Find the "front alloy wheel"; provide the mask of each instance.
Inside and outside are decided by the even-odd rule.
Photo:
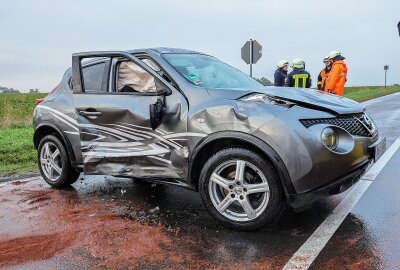
[[[256,166],[243,160],[231,160],[225,162],[217,167],[212,174],[208,186],[211,200],[215,208],[223,215],[232,220],[241,221],[248,221],[256,218],[263,213],[269,202],[269,186],[265,176]]]
[[[200,179],[200,189],[204,203],[212,215],[226,226],[232,228],[246,230],[251,230],[256,229],[274,220],[282,206],[283,194],[279,181],[279,177],[271,164],[257,154],[249,150],[240,148],[228,148],[220,151],[210,158],[203,167]]]

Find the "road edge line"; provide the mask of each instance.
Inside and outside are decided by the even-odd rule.
[[[315,259],[331,238],[338,228],[357,202],[379,174],[392,157],[400,147],[400,138],[398,138],[382,156],[368,171],[365,175],[370,175],[367,177],[362,177],[361,179],[320,225],[301,247],[296,252],[286,264],[283,268],[283,270],[290,270],[294,269],[299,270],[305,270],[309,268]],[[370,170],[374,173],[369,174]]]
[[[370,103],[373,103],[377,101],[381,101],[380,100],[391,96],[400,95],[400,92],[397,92],[393,93],[386,95],[375,98],[361,102],[361,104],[365,106],[370,105]]]

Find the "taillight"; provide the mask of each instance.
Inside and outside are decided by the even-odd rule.
[[[36,106],[39,104],[44,100],[42,99],[36,99],[34,103],[35,103],[35,107]]]
[[[59,84],[51,90],[46,97],[51,95],[51,94],[55,92],[59,86],[61,84]],[[44,98],[42,99],[36,99],[35,102],[35,106],[36,106],[41,103],[44,99]]]

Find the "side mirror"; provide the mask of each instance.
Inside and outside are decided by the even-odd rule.
[[[399,35],[400,37],[400,21],[397,26],[398,27]]]
[[[150,117],[150,124],[152,129],[154,130],[161,124],[163,115],[165,100],[165,95],[161,96],[163,97],[159,97],[155,103],[149,105]]]

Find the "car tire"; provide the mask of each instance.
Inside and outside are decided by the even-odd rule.
[[[40,142],[38,148],[38,164],[40,172],[44,180],[51,186],[56,188],[60,188],[67,187],[77,181],[80,174],[75,168],[73,168],[69,160],[68,155],[64,146],[61,142],[56,136],[52,135],[46,135]]]
[[[224,149],[216,153],[205,163],[200,174],[199,185],[200,192],[204,203],[211,215],[226,227],[239,230],[255,230],[269,223],[275,221],[284,203],[284,193],[280,181],[278,173],[269,161],[252,151],[247,149],[238,147]]]

